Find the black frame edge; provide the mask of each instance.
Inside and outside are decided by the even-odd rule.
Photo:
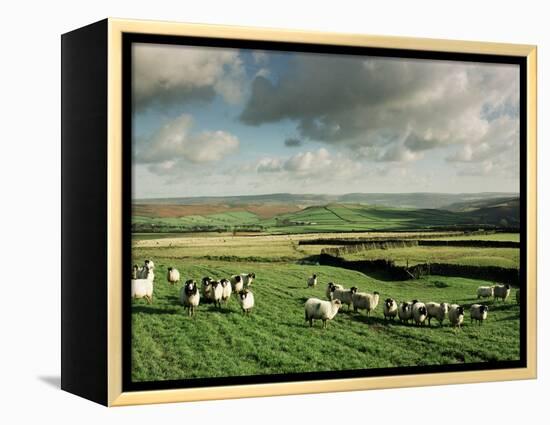
[[[107,347],[107,140],[108,19],[106,19],[62,35],[61,42],[61,243],[61,389],[103,405],[108,404]]]

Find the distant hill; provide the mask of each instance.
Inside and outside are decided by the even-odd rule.
[[[137,199],[132,202],[136,204],[147,205],[153,204],[160,205],[198,205],[205,204],[212,205],[223,204],[231,206],[254,204],[284,204],[299,205],[303,207],[327,205],[332,203],[347,204],[362,204],[404,208],[431,209],[447,209],[451,211],[460,211],[460,205],[472,205],[477,202],[517,198],[519,194],[511,193],[493,193],[495,192],[454,194],[444,193],[420,193],[352,193],[340,195],[306,194],[298,194],[280,193],[260,195],[203,197],[187,197],[144,199]]]

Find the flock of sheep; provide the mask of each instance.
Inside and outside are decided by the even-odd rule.
[[[372,293],[358,292],[358,288],[354,287],[346,289],[341,285],[329,282],[326,289],[327,301],[316,298],[309,298],[305,304],[305,319],[312,327],[314,320],[321,320],[325,329],[328,321],[333,319],[344,304],[349,308],[353,306],[354,311],[365,310],[368,317],[375,310],[379,303],[379,295],[376,291]],[[426,321],[431,327],[431,320],[436,319],[442,327],[446,316],[453,327],[461,327],[464,321],[464,307],[457,304],[430,302],[425,303],[417,300],[404,301],[399,304],[392,298],[386,298],[383,305],[384,320],[393,320],[397,317],[403,324],[411,321],[418,326],[424,326]],[[492,297],[496,300],[506,301],[510,294],[510,285],[495,285],[478,287],[477,293],[478,299]],[[470,314],[471,322],[477,321],[480,326],[487,318],[489,306],[477,303],[470,306]],[[307,287],[313,287],[317,286],[317,278],[315,274],[307,279]],[[519,305],[520,294],[518,289],[516,293],[516,301]]]
[[[238,275],[233,275],[228,279],[224,278],[216,280],[208,276],[202,278],[200,291],[195,280],[191,279],[187,280],[181,289],[180,294],[180,302],[187,310],[189,316],[193,316],[202,298],[204,302],[213,303],[215,307],[221,308],[222,304],[226,304],[229,300],[232,294],[236,295],[243,313],[248,314],[254,306],[254,295],[249,289],[256,277],[254,273],[245,273]],[[143,267],[134,266],[132,271],[131,294],[133,299],[143,298],[149,303],[153,302],[154,262],[150,260],[145,260]],[[178,270],[169,266],[167,274],[167,280],[169,284],[176,285],[180,280],[180,274]]]
[[[212,303],[219,308],[228,302],[232,294],[236,295],[238,301],[244,314],[250,313],[254,306],[254,294],[249,290],[256,277],[255,273],[243,273],[218,280],[208,277],[202,277],[200,290],[195,280],[188,279],[180,290],[180,302],[187,310],[189,316],[193,316],[201,301]],[[345,288],[341,285],[329,282],[326,288],[326,296],[329,301],[310,297],[305,303],[305,319],[312,327],[314,320],[321,320],[325,329],[328,321],[333,319],[343,305],[352,306],[354,311],[365,310],[368,317],[379,305],[379,293],[358,292],[358,287]],[[457,304],[430,302],[425,303],[417,300],[404,301],[399,304],[392,298],[386,298],[383,304],[384,320],[393,320],[397,318],[403,323],[411,322],[418,326],[424,326],[426,321],[431,327],[431,320],[436,319],[442,327],[446,317],[453,327],[461,327],[464,321],[465,308]],[[132,273],[131,289],[132,299],[143,298],[150,304],[153,299],[154,262],[146,259],[142,267],[134,266]],[[492,297],[496,300],[506,301],[511,293],[510,285],[495,285],[493,286],[482,286],[477,289],[477,299]],[[475,303],[470,308],[471,322],[477,321],[480,326],[488,314],[488,305]],[[179,270],[169,266],[166,280],[172,285],[176,285],[180,280]],[[307,287],[316,287],[318,277],[314,274],[307,279]],[[520,291],[516,291],[516,303],[520,303]]]

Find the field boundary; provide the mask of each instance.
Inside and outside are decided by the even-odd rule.
[[[319,264],[324,265],[343,268],[357,271],[367,274],[375,272],[384,272],[393,280],[406,280],[417,279],[429,275],[434,275],[460,277],[485,280],[509,284],[515,286],[521,286],[518,269],[493,266],[476,266],[441,263],[427,263],[417,264],[411,267],[401,266],[397,266],[394,261],[382,259],[374,260],[365,260],[349,261],[342,258],[325,253],[321,253],[319,257]]]

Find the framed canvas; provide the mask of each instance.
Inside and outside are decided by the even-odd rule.
[[[107,19],[62,35],[62,389],[108,406],[183,401],[536,378],[536,47],[525,45],[324,33],[205,25]]]

